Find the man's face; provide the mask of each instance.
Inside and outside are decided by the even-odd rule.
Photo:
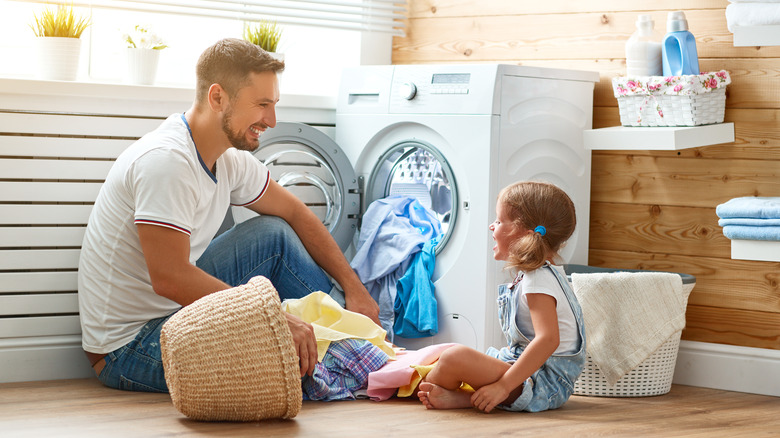
[[[235,97],[230,100],[223,114],[222,129],[232,146],[240,150],[255,151],[259,146],[259,137],[266,129],[274,127],[276,123],[275,106],[279,100],[279,88],[277,75],[273,72],[264,72],[262,73],[250,73],[250,83],[239,90]]]

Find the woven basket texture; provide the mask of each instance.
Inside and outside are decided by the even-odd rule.
[[[251,279],[247,284],[208,295],[185,307],[168,320],[161,331],[161,348],[166,380],[174,406],[183,414],[193,419],[208,421],[256,421],[275,418],[292,418],[298,414],[303,403],[298,360],[292,336],[282,311],[278,293],[268,279],[259,276]]]
[[[574,395],[616,397],[637,397],[663,395],[670,391],[682,332],[680,331],[674,334],[662,345],[635,368],[618,380],[614,385],[610,385],[598,367],[592,360],[589,354],[586,354],[585,369],[574,384]],[[683,284],[684,292],[689,294],[695,284]]]
[[[719,123],[723,122],[725,113],[726,87],[706,93],[689,95],[680,95],[622,96],[617,98],[622,126],[694,126]],[[663,117],[658,112],[658,106],[662,110]]]

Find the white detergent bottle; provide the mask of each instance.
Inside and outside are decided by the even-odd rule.
[[[632,35],[626,43],[626,64],[628,76],[660,76],[662,73],[662,51],[661,42],[662,38],[658,33],[654,31],[654,21],[650,15],[639,15],[636,24],[637,29]]]

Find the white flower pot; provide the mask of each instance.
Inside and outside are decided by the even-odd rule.
[[[76,79],[78,72],[81,43],[80,38],[54,37],[35,37],[35,45],[37,53],[38,65],[36,71],[36,77],[45,80],[55,80],[72,81]]]
[[[127,66],[126,73],[127,71],[126,82],[138,85],[153,85],[156,77],[160,54],[160,50],[137,48],[127,48]]]

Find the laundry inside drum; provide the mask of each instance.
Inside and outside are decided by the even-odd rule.
[[[395,146],[388,151],[377,164],[368,193],[373,200],[394,195],[411,197],[416,199],[440,221],[443,236],[437,248],[442,249],[449,237],[456,218],[457,192],[450,165],[437,150],[429,145],[418,142],[405,142]]]

